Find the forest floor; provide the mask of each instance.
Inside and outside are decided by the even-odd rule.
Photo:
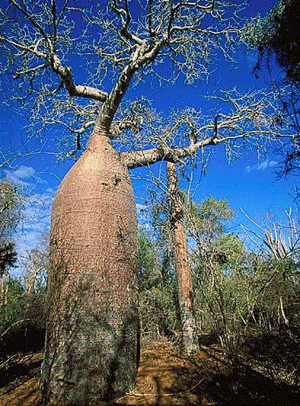
[[[196,405],[258,405],[291,406],[300,404],[299,370],[298,365],[300,361],[299,346],[289,347],[279,343],[276,337],[264,338],[264,343],[258,343],[251,342],[243,353],[239,354],[238,360],[228,359],[222,349],[215,344],[202,345],[200,353],[192,356],[182,356],[175,346],[166,340],[145,344],[142,352],[136,388],[125,396],[108,403],[103,403],[98,406],[111,406],[134,405],[152,406],[175,405],[181,406]],[[0,405],[13,406],[36,406],[41,405],[41,396],[39,390],[40,367],[43,357],[43,353],[33,353],[29,354],[13,354],[0,364]]]

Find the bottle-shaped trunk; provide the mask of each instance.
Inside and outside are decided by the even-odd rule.
[[[55,198],[52,211],[51,226],[49,288],[49,314],[47,328],[45,358],[42,369],[42,379],[41,386],[45,403],[50,402],[59,405],[91,405],[103,400],[123,395],[132,389],[136,381],[138,359],[139,355],[137,302],[138,298],[136,268],[137,250],[137,227],[136,212],[133,192],[127,169],[105,135],[100,133],[93,134],[85,152],[62,181]]]

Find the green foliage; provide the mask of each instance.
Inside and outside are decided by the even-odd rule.
[[[16,188],[10,182],[0,182],[0,277],[7,272],[8,268],[15,264],[17,256],[14,243],[10,240],[20,219],[22,207],[21,202],[21,197]]]
[[[7,269],[8,268],[14,266],[15,263],[17,259],[17,254],[15,249],[15,245],[13,242],[9,241],[4,241],[6,242],[0,242],[0,277],[1,277],[6,273]]]
[[[200,237],[203,242],[217,238],[224,230],[224,221],[230,221],[234,216],[234,212],[228,205],[227,200],[218,200],[213,197],[209,197],[203,201],[200,205],[198,205],[191,201],[187,203],[185,211],[186,217],[186,226],[192,237],[196,239],[196,242]]]
[[[287,77],[298,83],[300,82],[300,34],[299,29],[300,25],[299,0],[280,0],[271,10],[264,19],[259,15],[245,26],[249,44],[258,48],[259,52],[259,59],[255,70],[259,70],[261,62],[265,55],[275,54],[278,64],[285,69]]]
[[[295,304],[300,293],[300,276],[293,262],[285,260],[265,260],[260,256],[255,257],[252,253],[252,259],[247,258],[248,253],[244,253],[244,257],[236,267],[234,272],[228,273],[225,268],[211,263],[211,266],[201,270],[197,270],[195,288],[196,306],[200,328],[203,333],[216,333],[222,345],[229,351],[236,351],[250,332],[256,330],[267,332],[277,331],[282,324],[291,325],[295,323],[299,325],[300,320],[299,305],[296,313],[294,312]]]
[[[253,297],[255,298],[255,313],[254,317],[259,326],[269,330],[278,328],[280,323],[285,324],[295,323],[300,323],[300,314],[291,312],[295,298],[298,298],[300,294],[300,276],[297,264],[289,257],[283,258],[268,258],[260,262],[253,270],[251,285]]]
[[[0,241],[4,241],[10,238],[14,232],[17,225],[20,219],[21,214],[22,210],[21,197],[16,188],[12,184],[8,182],[4,182],[0,181]]]
[[[193,263],[195,284],[195,300],[199,326],[202,333],[211,334],[217,334],[222,345],[230,352],[236,352],[247,336],[255,330],[262,332],[278,332],[282,325],[290,327],[300,324],[300,308],[297,303],[300,293],[300,278],[297,247],[299,243],[297,239],[298,233],[295,227],[295,223],[289,214],[290,235],[288,240],[292,242],[290,247],[285,241],[277,225],[272,225],[271,231],[263,228],[255,223],[265,235],[261,236],[255,232],[251,232],[262,244],[260,253],[246,250],[239,236],[221,233],[209,240],[201,240],[201,229],[198,235],[198,244],[202,242],[203,246],[192,259]]]
[[[234,212],[225,200],[218,200],[212,197],[205,200],[199,205],[189,201],[185,193],[181,191],[185,212],[185,223],[190,245],[190,264],[193,274],[194,302],[199,335],[216,335],[223,347],[232,354],[236,354],[249,336],[254,336],[266,333],[278,333],[282,327],[289,328],[300,325],[300,308],[299,304],[300,288],[299,257],[299,244],[298,231],[290,212],[284,234],[291,230],[287,240],[291,242],[290,247],[285,241],[278,225],[273,224],[269,231],[254,223],[262,234],[256,246],[262,248],[258,251],[252,251],[246,248],[239,235],[226,232],[227,224],[234,217]],[[162,334],[175,339],[180,328],[178,314],[177,282],[174,267],[173,259],[168,248],[170,243],[167,230],[167,206],[162,204],[156,207],[154,224],[159,225],[159,232],[152,234],[157,238],[151,238],[150,233],[141,229],[139,239],[139,260],[140,304],[141,329],[144,337],[156,338]],[[258,238],[259,234],[252,231],[251,239]]]
[[[153,287],[140,293],[140,320],[142,337],[153,339],[163,336],[167,337],[170,339],[175,339],[179,329],[178,314],[176,302],[175,287],[166,286],[163,290],[160,286],[158,287]]]
[[[230,349],[237,343],[238,336],[234,333],[238,330],[245,327],[245,315],[248,311],[248,305],[253,306],[246,300],[249,280],[248,268],[246,266],[244,245],[239,236],[221,233],[214,238],[208,241],[201,251],[199,250],[197,255],[193,257],[195,297],[195,305],[200,332],[208,334],[213,333],[218,335],[220,342],[225,348]]]
[[[4,280],[1,287],[0,298],[0,337],[1,357],[4,357],[7,353],[21,351],[29,351],[40,350],[44,344],[44,337],[46,321],[46,291],[45,286],[33,295],[28,295],[25,291],[19,280],[14,278],[9,277]]]
[[[222,266],[222,271],[227,275],[232,275],[236,273],[240,269],[243,258],[243,251],[244,245],[239,236],[238,235],[221,233],[216,239],[212,245],[212,250],[215,254],[216,263]]]
[[[154,242],[150,238],[146,231],[141,228],[138,237],[138,264],[139,286],[141,291],[148,289],[152,286],[157,284],[157,280],[160,276],[160,266],[158,256],[157,249]]]
[[[22,319],[24,307],[24,302],[23,298],[24,290],[19,280],[11,278],[6,278],[3,282],[1,294],[0,317],[0,332],[2,332],[13,324],[17,322]]]
[[[213,197],[208,197],[210,198],[205,199],[203,203],[198,207],[198,216],[204,220],[208,221],[212,224],[216,224],[219,225],[221,220],[229,220],[233,218],[234,212],[228,205],[227,200],[218,200]]]
[[[172,271],[172,267],[170,259],[166,255],[164,250],[160,250],[160,245],[155,241],[151,239],[149,234],[146,230],[140,229],[138,241],[139,242],[138,257],[138,270],[140,294],[139,301],[141,330],[142,338],[148,338],[152,339],[161,336],[175,337],[178,326],[177,303],[176,294],[176,280]]]

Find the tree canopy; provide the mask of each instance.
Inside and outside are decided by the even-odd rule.
[[[228,46],[239,29],[234,19],[238,2],[206,2],[156,1],[136,2],[113,0],[106,2],[90,2],[82,4],[71,1],[60,3],[53,0],[48,4],[43,1],[26,1],[6,0],[1,6],[1,15],[2,21],[0,35],[1,57],[1,72],[12,75],[24,101],[35,99],[35,116],[41,112],[43,124],[59,123],[66,126],[75,133],[74,142],[77,147],[79,135],[92,126],[99,111],[99,101],[108,109],[109,117],[116,109],[123,94],[135,74],[137,82],[149,74],[159,80],[175,81],[178,76],[182,74],[191,82],[206,73],[209,57],[217,50],[221,50],[228,58],[230,53]],[[167,72],[160,69],[162,63],[169,63],[168,77],[163,77]],[[76,102],[78,98],[93,100],[91,104]],[[75,116],[70,118],[70,111],[76,112]],[[111,78],[117,79],[112,88]],[[50,110],[50,106],[55,108],[55,114]]]
[[[297,83],[300,83],[300,31],[299,33],[300,21],[299,4],[297,0],[279,0],[277,4],[272,8],[265,18],[262,18],[258,15],[252,28],[252,42],[258,47],[259,53],[259,60],[254,70],[259,70],[261,62],[265,56],[270,57],[271,53],[275,55],[278,64],[285,70],[287,77]]]
[[[293,133],[292,141],[287,143],[283,149],[285,155],[285,159],[281,173],[286,174],[292,173],[299,170],[299,95],[300,73],[300,34],[299,30],[300,24],[299,2],[296,0],[279,0],[276,4],[263,19],[260,14],[245,25],[245,30],[248,44],[258,50],[258,59],[254,69],[255,74],[258,75],[262,68],[262,62],[266,60],[268,68],[272,71],[273,61],[272,57],[274,57],[277,64],[282,68],[284,75],[275,75],[275,84],[273,77],[272,82],[274,90],[277,94],[281,104],[282,113],[286,118]]]
[[[119,107],[130,84],[136,84],[149,78],[156,83],[173,83],[181,76],[190,84],[208,74],[216,57],[223,57],[230,61],[243,31],[238,14],[243,5],[242,1],[198,1],[184,2],[176,0],[168,1],[149,0],[142,2],[123,0],[111,0],[105,3],[91,1],[83,4],[69,0],[62,3],[58,2],[4,0],[1,6],[0,50],[2,55],[0,65],[4,89],[12,75],[14,90],[5,99],[6,104],[11,94],[15,103],[24,114],[24,105],[33,107],[30,114],[27,110],[29,126],[35,135],[43,132],[48,125],[68,130],[68,138],[60,129],[56,139],[62,156],[78,156],[95,124],[110,126],[110,138],[121,142],[122,150],[145,149],[145,145],[155,147],[144,153],[123,156],[129,168],[151,163],[162,159],[177,160],[195,153],[200,147],[232,142],[236,139],[254,136],[271,136],[285,131],[276,124],[277,113],[275,99],[271,93],[253,91],[244,96],[235,91],[220,94],[219,102],[228,102],[227,113],[210,116],[186,108],[181,114],[171,115],[167,125],[161,126],[144,99]]]

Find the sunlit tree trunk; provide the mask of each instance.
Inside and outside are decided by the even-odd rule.
[[[137,220],[133,192],[127,169],[111,145],[106,128],[98,128],[92,135],[85,152],[62,181],[55,198],[52,211],[50,246],[49,299],[49,317],[47,327],[45,358],[42,369],[42,388],[44,403],[51,402],[58,405],[88,405],[122,395],[133,388],[136,379],[139,354],[137,299],[138,293],[136,271],[137,249]]]
[[[38,267],[35,269],[31,270],[26,279],[27,289],[27,294],[29,295],[33,295],[34,293],[34,286],[39,273],[41,272],[43,268],[42,267]]]
[[[191,270],[189,264],[189,260],[186,235],[183,221],[184,213],[182,201],[178,189],[178,183],[175,164],[167,161],[168,191],[170,204],[171,224],[171,228],[174,250],[175,264],[178,283],[178,292],[182,333],[182,349],[184,353],[189,354],[194,353],[199,351],[199,346],[196,322],[194,313],[193,298],[193,291]]]
[[[1,275],[0,276],[0,305],[2,305],[6,306],[8,302],[8,297],[9,285],[8,280],[9,282],[10,275],[8,271],[4,271],[6,272]]]

